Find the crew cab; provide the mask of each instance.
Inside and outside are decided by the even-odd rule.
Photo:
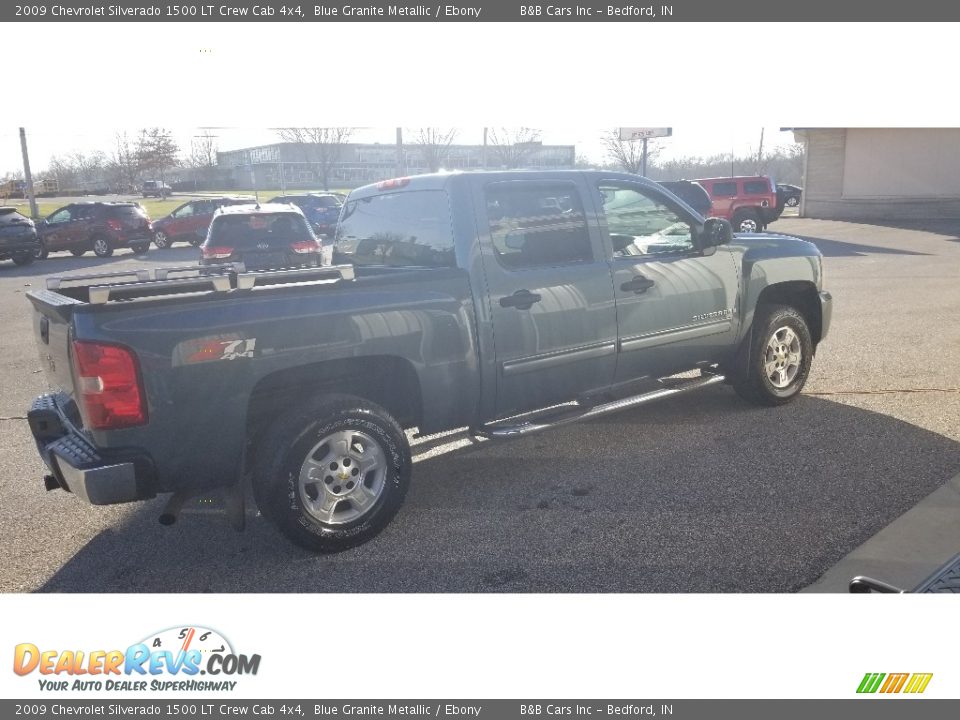
[[[701,179],[694,181],[706,190],[710,197],[712,206],[709,212],[709,217],[719,217],[729,220],[736,232],[759,232],[765,230],[770,223],[778,219],[784,207],[778,200],[776,185],[768,176],[735,176],[729,177]]]
[[[514,438],[724,382],[753,402],[776,406],[793,400],[806,383],[815,351],[831,324],[831,297],[822,287],[822,258],[815,245],[797,238],[754,233],[734,236],[727,220],[705,219],[669,191],[639,176],[601,171],[507,171],[427,175],[386,181],[352,190],[340,215],[330,267],[253,272],[236,265],[141,270],[125,278],[115,274],[49,278],[47,288],[28,292],[42,364],[55,390],[35,400],[27,418],[47,468],[46,487],[66,489],[91,504],[121,503],[172,494],[160,521],[172,523],[186,498],[222,487],[236,509],[249,482],[260,510],[294,542],[316,551],[336,551],[369,540],[395,516],[410,483],[412,462],[405,429],[427,434],[461,428],[488,439]]]

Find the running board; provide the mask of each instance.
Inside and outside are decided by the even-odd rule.
[[[566,412],[554,412],[546,416],[535,417],[519,422],[507,420],[488,424],[474,430],[475,435],[492,439],[507,439],[523,437],[544,430],[632,408],[646,403],[724,382],[724,375],[710,374],[683,381],[671,386],[580,410],[575,406]]]

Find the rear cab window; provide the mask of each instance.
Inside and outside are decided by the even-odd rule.
[[[456,263],[449,200],[445,190],[412,190],[367,196],[348,200],[342,211],[334,245],[334,261],[352,263],[359,266],[402,267],[454,267]]]

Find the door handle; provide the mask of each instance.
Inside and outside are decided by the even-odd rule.
[[[633,292],[637,294],[643,293],[655,285],[655,281],[640,275],[620,285],[621,290],[627,292]]]
[[[541,301],[543,297],[539,294],[533,293],[525,289],[521,289],[511,295],[502,297],[498,303],[504,308],[513,307],[520,310],[529,310],[533,304]]]

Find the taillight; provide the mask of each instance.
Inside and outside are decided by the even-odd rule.
[[[73,356],[77,395],[85,426],[92,429],[114,429],[144,424],[147,420],[147,409],[136,358],[132,351],[119,346],[79,340],[73,342]]]
[[[201,247],[202,257],[205,259],[222,259],[229,258],[233,253],[233,249],[229,247],[215,246],[210,247]]]
[[[123,226],[119,220],[113,219],[108,219],[106,222],[107,226],[112,230],[117,231],[121,231]]]
[[[302,254],[313,253],[317,253],[321,252],[321,246],[316,240],[310,240],[306,241],[295,242],[290,245],[290,249],[295,253]]]
[[[397,178],[381,181],[376,184],[376,188],[381,191],[384,190],[402,188],[409,184],[411,178],[407,177],[403,177],[401,178]]]

